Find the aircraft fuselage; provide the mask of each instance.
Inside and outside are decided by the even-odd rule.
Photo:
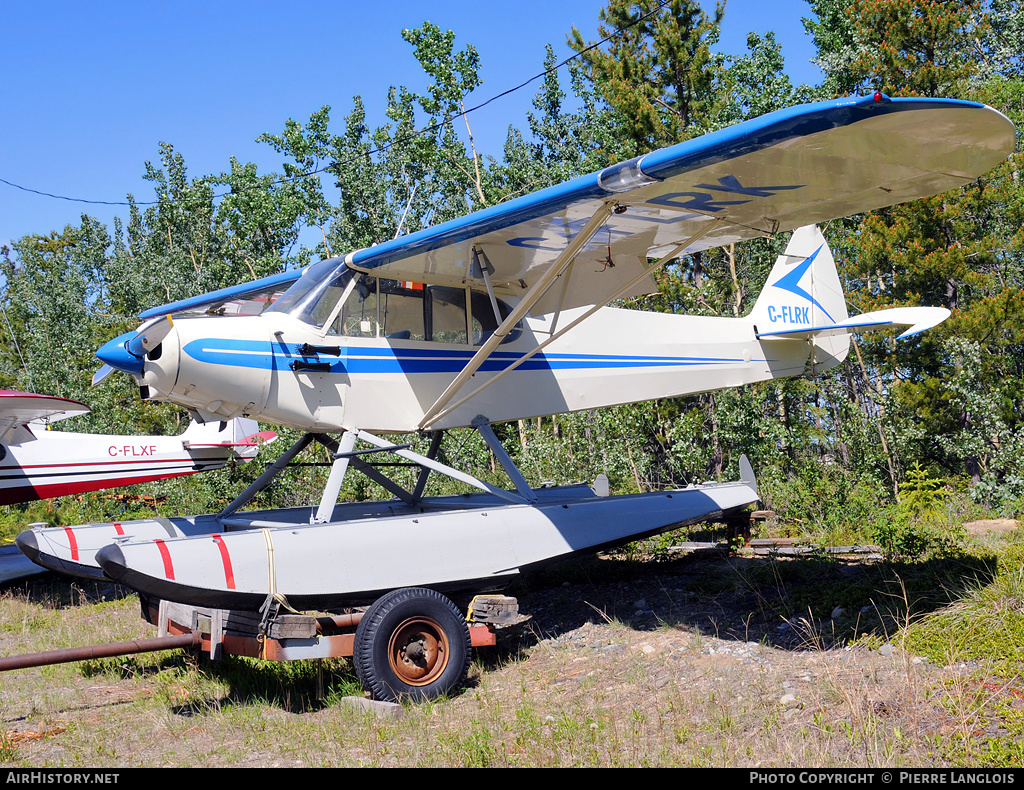
[[[140,380],[151,399],[173,402],[214,420],[243,415],[308,431],[336,431],[357,427],[382,432],[416,431],[424,414],[476,352],[473,345],[383,337],[331,337],[288,315],[267,313],[255,317],[177,319],[155,359],[147,359]],[[798,341],[759,342],[749,320],[659,314],[605,307],[586,320],[586,330],[566,333],[491,386],[440,419],[432,428],[467,426],[479,415],[498,422],[720,389],[803,372],[808,354],[808,344]],[[552,316],[526,319],[516,339],[501,345],[459,393],[468,394],[550,337]],[[564,311],[557,321],[564,327],[578,311]]]

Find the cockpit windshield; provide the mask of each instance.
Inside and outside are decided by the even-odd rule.
[[[338,258],[322,260],[305,270],[301,276],[266,312],[284,312],[304,322],[320,327],[329,319],[339,301],[351,284],[357,273],[350,269]]]

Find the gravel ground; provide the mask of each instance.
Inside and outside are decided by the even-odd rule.
[[[878,638],[851,646],[849,619],[785,619],[778,613],[797,583],[765,583],[772,559],[715,552],[657,562],[614,555],[555,566],[507,591],[518,598],[523,614],[519,623],[500,629],[497,646],[478,651],[466,691],[438,705],[405,707],[393,723],[372,724],[364,706],[289,704],[245,697],[188,701],[189,688],[168,687],[155,667],[126,675],[61,673],[57,690],[47,669],[27,670],[1,694],[4,729],[0,742],[8,766],[73,765],[331,766],[476,765],[782,765],[865,766],[950,764],[935,744],[1012,740],[998,718],[980,718],[977,691],[986,689],[974,666],[937,666]],[[865,559],[831,563],[828,577],[807,580],[825,593],[855,582],[866,571]],[[42,579],[13,594],[11,625],[40,615],[33,607],[45,584],[52,596],[55,582]],[[119,628],[136,615],[127,601],[114,607],[60,606],[60,617],[118,618]],[[999,679],[988,698],[1013,704],[1007,715],[1024,715],[1024,694]],[[117,597],[113,586],[86,591],[88,596]],[[18,635],[0,636],[0,653]],[[138,731],[158,733],[159,737],[136,738]]]

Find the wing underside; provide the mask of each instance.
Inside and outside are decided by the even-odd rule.
[[[916,199],[967,184],[1004,159],[1014,149],[1014,127],[1001,113],[983,105],[965,101],[873,98],[839,100],[791,108],[625,162],[531,195],[483,210],[455,221],[348,254],[351,267],[384,278],[460,286],[480,279],[480,263],[488,265],[493,288],[518,295],[530,289],[607,204],[614,208],[575,255],[567,280],[537,301],[535,312],[592,304],[636,281],[626,295],[654,290],[653,280],[643,277],[648,261],[683,245],[686,252],[713,248]]]
[[[50,423],[87,413],[91,410],[86,404],[66,398],[9,390],[0,390],[0,439],[6,437],[12,430],[23,427],[32,422],[43,422]]]

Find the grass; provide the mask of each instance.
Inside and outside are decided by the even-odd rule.
[[[922,618],[908,630],[907,646],[939,663],[986,660],[993,662],[995,670],[1005,673],[1015,671],[1024,665],[1024,567],[1001,573],[987,584],[979,583],[957,601]]]
[[[234,658],[214,664],[182,652],[155,653],[8,673],[0,690],[0,765],[9,767],[128,766],[516,766],[1001,767],[1022,765],[1024,736],[1024,577],[1021,542],[1004,538],[975,553],[850,566],[827,558],[737,558],[710,566],[665,561],[645,564],[642,553],[551,568],[531,583],[551,586],[544,601],[554,610],[534,632],[522,626],[495,650],[477,653],[465,693],[424,705],[405,707],[401,718],[384,718],[343,704],[344,696],[361,694],[346,660],[276,664]],[[45,585],[42,579],[6,593],[0,602],[0,649],[7,654],[153,635],[138,616],[136,601],[101,586]],[[634,579],[662,575],[675,606],[641,628],[631,622]],[[790,624],[793,642],[783,647],[750,644],[754,621]],[[722,617],[716,603],[743,596],[759,614]],[[581,597],[594,603],[587,622],[563,616],[560,610]],[[852,614],[834,621],[830,613],[837,604]],[[523,584],[521,600],[529,601],[531,590]],[[620,613],[606,603],[622,600]]]
[[[973,580],[952,603],[908,623],[901,635],[906,648],[939,664],[958,667],[960,671],[944,683],[936,694],[950,721],[950,733],[936,741],[936,746],[950,764],[959,767],[984,766],[1014,768],[1024,764],[1024,567],[1021,563],[1024,543],[1019,537],[1013,537],[998,550],[995,577]]]

